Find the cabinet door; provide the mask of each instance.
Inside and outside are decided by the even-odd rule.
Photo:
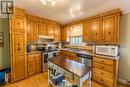
[[[32,58],[28,58],[28,75],[32,75],[35,74],[35,62],[34,57]]]
[[[11,27],[12,31],[22,32],[25,32],[25,18],[23,17],[19,17],[17,16],[11,20],[11,24],[12,28]]]
[[[63,35],[61,35],[62,39],[63,42],[67,42],[67,27],[64,27],[62,30],[61,34]]]
[[[61,39],[61,31],[60,26],[55,26],[55,29],[54,34],[55,32],[54,36],[54,40],[59,42]]]
[[[39,25],[39,27],[38,34],[41,35],[47,35],[47,28],[46,24],[42,23]]]
[[[103,33],[104,37],[103,35],[104,39],[103,37],[104,42],[109,43],[118,43],[118,40],[119,36],[118,38],[119,30],[118,24],[119,26],[118,22],[119,24],[118,19],[118,15],[109,15],[111,16],[107,16],[103,18],[103,27],[104,35]]]
[[[92,41],[95,42],[102,42],[103,36],[103,29],[102,24],[103,26],[102,22],[102,18],[100,18],[92,20],[92,38],[93,36]]]
[[[32,29],[31,31],[31,24],[29,20],[27,20],[27,40],[29,43],[32,39],[31,34]]]
[[[35,72],[37,73],[41,72],[41,56],[37,57],[35,59]]]
[[[83,24],[83,41],[86,42],[90,42],[91,40],[91,21],[85,21]]]
[[[32,22],[32,28],[33,26],[32,30],[33,28],[32,37],[33,41],[37,41],[38,37],[38,23],[34,22]]]
[[[14,50],[14,54],[24,54],[26,50],[25,51],[26,47],[26,44],[25,46],[26,38],[25,40],[26,35],[23,33],[19,33],[14,32],[13,31],[12,36],[13,50],[14,48],[13,52]]]
[[[25,42],[25,36],[27,36],[23,33],[19,33],[13,32],[11,34],[11,45],[10,43],[11,47],[11,50],[10,48],[11,52],[11,56],[12,54],[10,61],[11,59],[11,70],[12,82],[17,81],[26,77],[27,75],[27,62],[25,54],[26,56],[26,49],[25,51],[26,47]]]
[[[54,38],[54,26],[52,25],[48,25],[47,30],[47,35],[49,36],[53,36]]]

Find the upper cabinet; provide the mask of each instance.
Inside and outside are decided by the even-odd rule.
[[[27,41],[29,42],[33,41],[37,41],[38,37],[38,32],[39,24],[36,22],[31,20],[27,20]]]
[[[88,21],[83,22],[83,41],[86,42],[91,42],[92,37],[91,39],[91,32],[92,34],[91,30],[92,32],[91,27],[91,21],[88,20]]]
[[[57,42],[61,41],[61,30],[60,25],[56,25],[55,27],[54,36],[54,40]]]
[[[97,18],[99,19],[93,19],[92,22],[92,26],[91,24],[92,30],[92,42],[102,42],[103,30],[102,22],[102,18]]]
[[[47,35],[50,36],[54,37],[54,29],[55,31],[54,25],[48,24],[47,29]]]
[[[16,17],[13,21],[12,19],[13,22],[11,23],[14,23],[14,28],[11,29],[14,31],[25,32],[25,25],[24,27],[25,22],[25,18],[23,17]]]
[[[101,14],[100,14],[96,16],[90,17],[86,19],[85,18],[82,22],[83,26],[83,41],[89,43],[104,44],[111,44],[118,45],[119,43],[119,37],[120,23],[120,19],[121,13],[119,9],[115,10],[105,13]],[[66,29],[67,31],[67,27],[69,27],[71,25],[77,24],[77,22],[75,23],[69,24],[64,25],[64,28],[62,30],[62,41],[66,41],[67,34]],[[79,22],[80,25],[81,21],[81,19]]]
[[[115,14],[113,15],[107,16],[103,18],[103,34],[104,32],[103,37],[103,41],[106,43],[111,43],[112,44],[117,43],[118,45],[119,41],[119,19],[120,15],[119,14]]]
[[[39,35],[46,36],[50,36],[54,38],[54,41],[58,41],[59,43],[61,36],[61,30],[59,29],[61,29],[59,24],[56,22],[40,18],[35,16],[29,15],[27,13],[26,17],[27,15],[27,41],[30,42],[35,42],[39,39]]]
[[[63,27],[61,33],[62,35],[61,36],[62,42],[67,42],[67,31],[68,27]]]
[[[41,35],[47,35],[47,24],[43,23],[40,23],[39,26],[38,34]]]

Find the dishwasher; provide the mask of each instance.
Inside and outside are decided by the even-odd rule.
[[[92,56],[85,54],[80,53],[76,53],[76,54],[78,58],[79,62],[89,66],[92,66]]]

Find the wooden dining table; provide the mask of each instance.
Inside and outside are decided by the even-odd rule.
[[[64,58],[60,56],[56,57],[48,59],[48,67],[53,67],[51,65],[52,63],[54,67],[55,64],[56,68],[56,69],[61,68],[73,74],[73,78],[74,82],[78,84],[80,86],[78,87],[82,87],[83,82],[86,81],[87,81],[87,87],[91,87],[91,73],[92,67],[86,65],[72,60]]]

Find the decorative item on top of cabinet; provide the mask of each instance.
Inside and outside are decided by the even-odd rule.
[[[39,53],[40,54],[37,53],[35,54],[28,54],[28,75],[33,75],[34,74],[42,72],[41,71],[41,54]]]
[[[11,65],[11,82],[14,82],[22,79],[27,77],[27,67],[26,52],[26,19],[24,10],[19,8],[15,8],[15,12],[14,14],[16,15],[12,15],[9,19],[10,25],[9,29],[10,27],[10,60],[11,62],[10,61]]]
[[[83,22],[83,41],[86,42],[91,42],[91,35],[92,37],[91,32],[92,32],[91,27],[91,20],[86,20],[88,21]]]
[[[119,44],[119,28],[120,18],[120,14],[118,13],[104,17],[103,18],[103,41],[106,43],[115,44]]]
[[[105,86],[106,87],[116,87],[117,83],[118,68],[118,60],[109,59],[105,58],[93,57],[93,74],[92,79],[97,82]]]
[[[103,29],[102,22],[102,18],[96,18],[98,19],[93,19],[92,22],[92,42],[99,43],[101,43],[103,38]]]

